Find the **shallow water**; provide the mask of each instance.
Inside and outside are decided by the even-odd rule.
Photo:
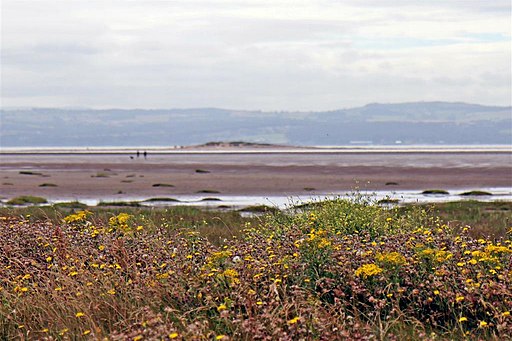
[[[209,208],[217,208],[221,207],[236,208],[241,208],[256,205],[264,205],[284,209],[288,207],[305,203],[337,198],[353,198],[357,195],[361,195],[366,196],[376,201],[384,199],[397,199],[399,204],[408,203],[434,203],[464,200],[493,201],[512,201],[512,187],[510,188],[484,188],[479,190],[488,192],[493,194],[490,196],[460,196],[467,190],[450,190],[448,195],[441,195],[423,194],[417,191],[372,191],[346,192],[323,194],[292,196],[265,196],[215,195],[216,201],[203,200],[207,198],[212,198],[212,196],[207,197],[198,195],[182,196],[174,196],[173,198],[180,201],[174,202],[163,201],[159,202],[142,202],[149,198],[139,197],[115,197],[98,199],[90,198],[69,198],[51,199],[50,203],[56,203],[76,200],[90,206],[94,206],[101,202],[105,203],[122,201],[127,202],[135,201],[140,202],[143,206],[154,207],[187,206]]]

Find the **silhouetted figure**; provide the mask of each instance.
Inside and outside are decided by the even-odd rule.
[[[143,154],[145,159],[147,158],[147,153],[145,150]]]
[[[134,157],[132,156],[130,156],[130,159],[134,159]]]
[[[136,152],[137,158],[139,158],[140,154],[139,150],[137,150],[137,154]]]

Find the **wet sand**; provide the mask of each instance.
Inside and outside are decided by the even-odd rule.
[[[338,153],[316,154],[286,153],[232,154],[228,153],[212,154],[149,154],[147,160],[142,156],[119,154],[58,154],[52,155],[30,154],[0,154],[0,197],[7,199],[21,195],[36,195],[51,199],[111,198],[129,198],[174,197],[201,193],[206,196],[225,195],[296,195],[333,193],[358,189],[371,190],[388,190],[465,189],[469,190],[498,187],[512,188],[512,153],[507,152],[493,153],[439,153],[392,152],[388,153]]]

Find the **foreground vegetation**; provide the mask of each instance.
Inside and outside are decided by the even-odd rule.
[[[512,253],[509,203],[497,204],[493,220],[484,214],[475,213],[481,205],[473,203],[437,208],[414,206],[385,209],[364,198],[323,202],[286,213],[274,212],[262,218],[242,218],[236,213],[205,212],[188,208],[161,210],[134,208],[103,209],[70,211],[62,208],[4,209],[0,211],[0,338],[58,339],[103,338],[124,340],[161,339],[371,339],[506,338],[512,334]],[[473,205],[475,212],[462,214],[462,205]],[[494,229],[487,223],[499,220],[504,228]],[[478,227],[469,227],[460,219],[466,217]]]

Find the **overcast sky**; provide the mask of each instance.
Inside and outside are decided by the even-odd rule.
[[[320,110],[344,108],[375,102],[439,101],[458,101],[496,105],[511,105],[511,0],[289,0],[227,0],[223,1],[191,0],[174,1],[84,0],[1,0],[1,88],[2,106],[121,108],[176,108],[219,107],[233,109],[290,110]]]

